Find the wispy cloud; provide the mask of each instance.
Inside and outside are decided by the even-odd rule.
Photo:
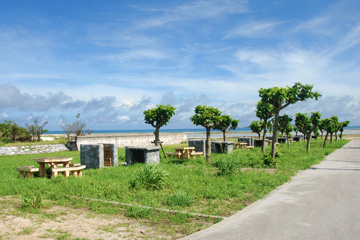
[[[255,22],[250,22],[244,23],[240,22],[238,26],[235,27],[228,31],[228,33],[222,38],[225,39],[243,37],[247,37],[251,38],[256,37],[264,37],[268,36],[271,32],[273,32],[276,27],[277,26],[283,23],[284,22],[274,21],[253,21]]]

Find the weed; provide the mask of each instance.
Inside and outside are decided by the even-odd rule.
[[[270,167],[274,166],[275,165],[275,161],[274,163],[271,155],[272,154],[264,154],[263,157],[263,162],[265,166]]]
[[[193,199],[182,192],[178,192],[171,196],[166,199],[166,204],[169,206],[174,206],[187,207],[192,205],[194,201],[193,200]]]
[[[134,179],[131,180],[130,183],[131,188],[142,187],[143,187],[148,190],[157,190],[161,189],[166,185],[168,178],[168,173],[160,168],[158,165],[150,164],[146,164],[137,174],[136,172]]]
[[[21,208],[24,209],[32,208],[33,209],[40,209],[42,206],[42,198],[40,194],[36,193],[35,194],[29,193],[25,193],[23,196]]]
[[[132,206],[128,208],[126,214],[127,217],[139,219],[137,218],[149,218],[153,211],[152,209],[146,208],[136,206]]]
[[[34,230],[30,228],[23,228],[19,233],[18,231],[17,235],[30,235],[33,231],[34,233]]]
[[[227,176],[232,175],[236,172],[237,164],[236,162],[230,159],[231,160],[227,160],[221,159],[215,163],[215,167],[219,168],[218,169],[218,171],[217,175],[222,176]]]

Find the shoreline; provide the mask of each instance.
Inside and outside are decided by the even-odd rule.
[[[126,132],[127,133],[96,133],[86,134],[83,136],[90,137],[108,137],[121,136],[125,137],[144,136],[154,136],[154,132],[134,132],[130,133]],[[179,134],[179,133],[188,135],[186,137],[191,139],[198,138],[205,138],[206,134],[205,130],[202,132],[186,132],[188,131],[180,132],[161,132],[160,130],[160,136],[163,135]],[[226,133],[226,136],[231,138],[232,137],[247,137],[251,136],[255,137],[259,136],[257,134],[250,131],[231,131]],[[343,135],[360,135],[360,129],[345,129],[343,133]],[[51,137],[59,138],[63,137],[66,138],[66,134],[61,134],[57,133],[55,134],[44,134],[43,133],[42,138],[46,138]],[[211,132],[211,137],[214,138],[222,138],[223,135],[222,132]],[[295,132],[293,132],[293,137],[295,134]],[[269,133],[266,135],[271,136]],[[298,133],[299,136],[302,133]],[[73,134],[70,136],[74,136]]]

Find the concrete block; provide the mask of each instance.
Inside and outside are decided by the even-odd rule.
[[[287,138],[285,137],[278,137],[278,143],[287,143]]]
[[[212,142],[211,143],[211,153],[231,153],[233,150],[233,142],[223,141],[222,142],[218,141],[214,141]]]
[[[188,142],[188,146],[191,147],[195,147],[195,152],[203,152],[204,157],[205,155],[206,140],[204,139],[195,139],[193,140],[189,140]]]
[[[125,156],[127,164],[130,165],[137,163],[149,163],[158,164],[160,161],[160,153],[159,151],[160,147],[137,146],[136,146],[126,146],[125,149]]]
[[[86,169],[93,168],[91,169],[103,168],[104,166],[104,146],[101,144],[83,144],[85,145],[80,145],[80,157],[81,163],[82,165],[86,165]]]
[[[262,139],[254,139],[254,147],[262,147]],[[265,142],[265,147],[266,147],[268,143],[267,142],[266,140]]]
[[[238,141],[239,143],[243,142],[247,143],[247,146],[254,146],[254,138],[252,137],[241,137],[237,139],[239,140]]]

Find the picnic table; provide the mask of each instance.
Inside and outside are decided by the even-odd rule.
[[[175,147],[175,150],[178,154],[179,158],[181,158],[190,159],[192,155],[192,154],[195,150],[195,147]]]
[[[248,143],[242,142],[238,144],[241,146],[241,149],[245,149],[247,144]]]
[[[52,169],[55,168],[57,168],[58,165],[62,165],[64,167],[69,167],[71,160],[72,162],[72,157],[45,157],[41,158],[37,158],[33,160],[39,164],[40,177],[46,177],[45,166],[45,165],[49,165]],[[67,173],[66,175],[68,175]]]

